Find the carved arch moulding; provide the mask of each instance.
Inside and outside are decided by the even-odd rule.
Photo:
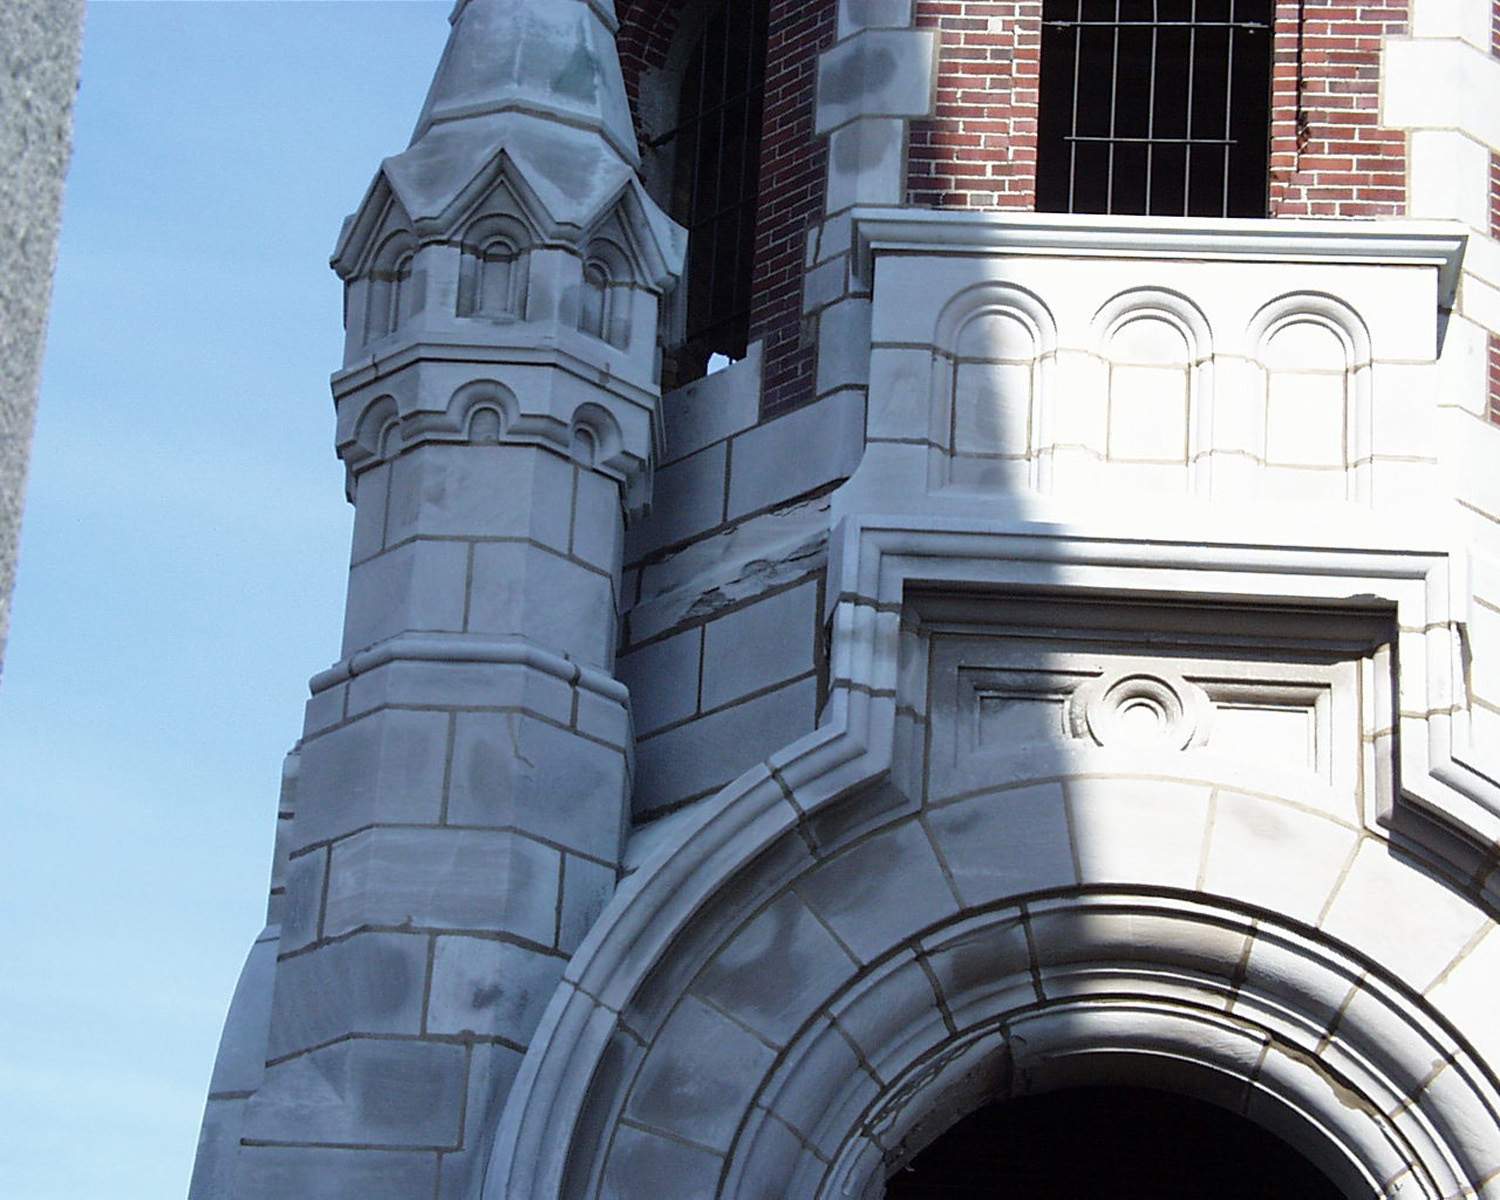
[[[1442,549],[1244,545],[1073,534],[1055,525],[848,516],[835,529],[828,597],[833,634],[830,691],[820,726],[708,799],[638,833],[626,879],[566,971],[500,1118],[485,1197],[881,1196],[887,1175],[960,1117],[994,1099],[1089,1081],[1145,1083],[1207,1098],[1283,1135],[1350,1195],[1485,1196],[1500,1194],[1500,1039],[1453,990],[1499,908],[1500,791],[1466,740],[1457,613],[1463,565]],[[1309,747],[1301,773],[1235,757],[1226,730],[1256,733],[1280,721]],[[1151,614],[1171,609],[1193,650],[1166,654]]]

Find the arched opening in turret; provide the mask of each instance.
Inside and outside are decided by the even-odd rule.
[[[746,356],[751,314],[770,0],[688,0],[673,10],[674,32],[661,66],[642,77],[638,107],[646,184],[651,193],[689,233],[686,272],[664,318],[664,387],[671,388],[704,376],[716,354],[734,361]]]
[[[1015,1195],[1034,1200],[1076,1200],[1080,1197],[1107,1196],[1130,1200],[1339,1200],[1344,1194],[1315,1166],[1283,1140],[1241,1116],[1201,1100],[1154,1089],[1118,1086],[1072,1088],[988,1105],[957,1122],[900,1169],[887,1181],[887,1200],[976,1200]]]

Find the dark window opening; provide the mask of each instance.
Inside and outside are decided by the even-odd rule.
[[[1038,133],[1037,209],[1056,212],[1258,217],[1266,215],[1269,154],[1270,88],[1274,12],[1273,0],[1044,0]]]
[[[887,1200],[987,1200],[999,1196],[1025,1197],[1029,1200],[1071,1200],[1102,1196],[1126,1200],[1341,1200],[1342,1190],[1288,1144],[1241,1116],[1201,1101],[1166,1092],[1130,1087],[1100,1087],[1065,1090],[991,1105],[958,1122],[888,1180]]]
[[[670,214],[689,231],[685,279],[685,319],[681,344],[669,356],[664,384],[669,387],[704,375],[713,354],[737,360],[745,355],[748,341],[764,97],[764,77],[770,0],[714,0],[683,72],[675,127],[651,143],[656,148],[670,147],[674,164]]]

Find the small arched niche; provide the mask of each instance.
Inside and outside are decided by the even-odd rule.
[[[411,235],[404,231],[399,231],[386,238],[375,252],[368,275],[364,332],[364,341],[368,343],[385,337],[399,329],[415,312],[418,306],[418,288],[412,272],[417,245]]]
[[[1370,350],[1368,334],[1360,317],[1339,299],[1318,293],[1284,295],[1263,308],[1251,323],[1251,343],[1264,380],[1264,462],[1272,489],[1288,499],[1305,502],[1366,499],[1370,428]]]
[[[1196,306],[1184,296],[1161,288],[1137,288],[1121,293],[1102,306],[1093,320],[1097,351],[1108,372],[1103,448],[1112,474],[1120,481],[1147,490],[1179,493],[1195,487],[1193,468],[1206,449],[1203,437],[1211,388],[1208,373],[1212,350],[1208,323]]]
[[[505,215],[492,214],[479,218],[470,225],[463,238],[458,297],[458,316],[496,319],[524,317],[527,295],[527,260],[525,250],[530,241],[527,231],[520,221]]]
[[[936,333],[939,403],[934,406],[933,440],[943,454],[947,468],[937,483],[966,488],[1016,488],[1037,486],[1036,459],[1040,440],[1044,374],[1056,355],[1056,336],[1051,314],[1039,299],[1019,286],[992,282],[959,295],[940,316]]]

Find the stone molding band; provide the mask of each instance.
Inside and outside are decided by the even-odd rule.
[[[495,639],[475,634],[402,634],[354,653],[311,678],[308,688],[313,696],[393,662],[512,665],[534,669],[625,707],[629,705],[629,689],[607,674],[546,650],[520,638]]]

